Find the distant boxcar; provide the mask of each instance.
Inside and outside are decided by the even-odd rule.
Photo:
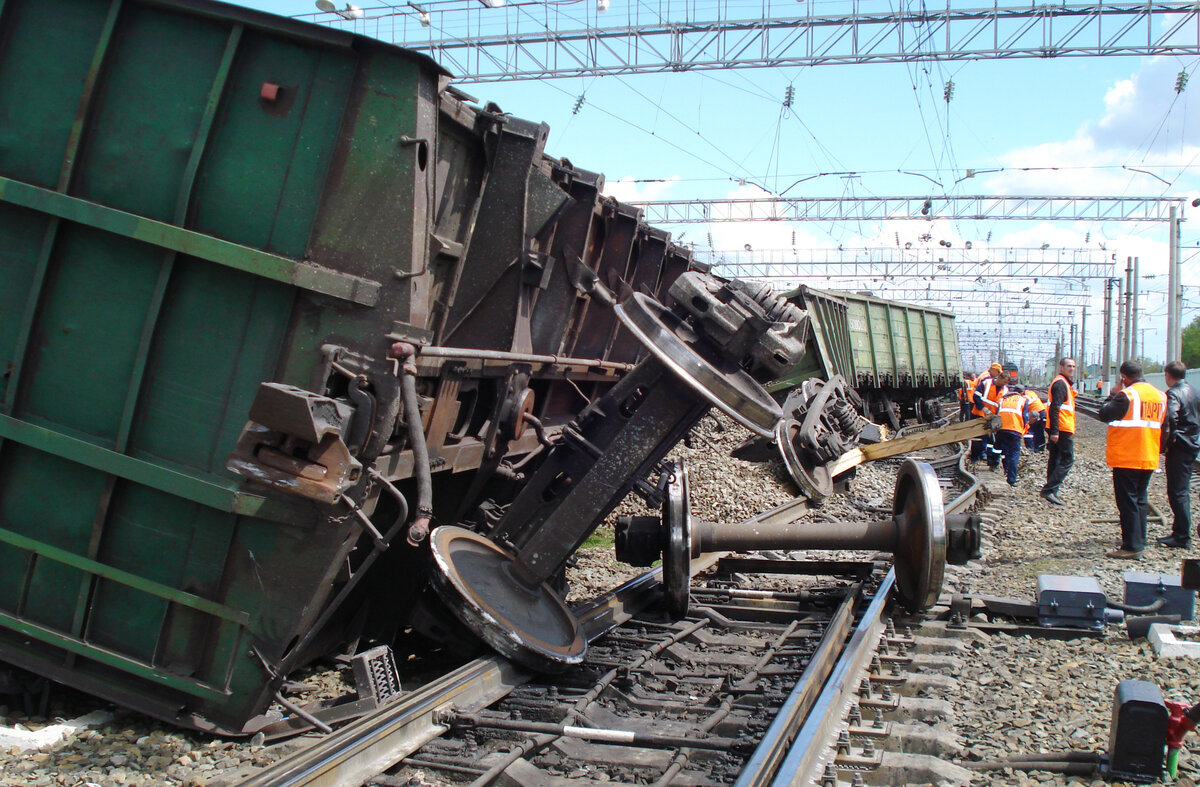
[[[863,294],[824,290],[803,286],[785,294],[788,299],[809,311],[812,329],[810,351],[801,365],[769,387],[776,391],[786,390],[811,377],[843,376],[862,396],[870,418],[897,427],[902,419],[912,418],[923,422],[933,420],[941,413],[939,399],[958,388],[962,369],[954,314],[943,310],[892,301]]]

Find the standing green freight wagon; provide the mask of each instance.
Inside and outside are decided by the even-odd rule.
[[[436,132],[439,67],[424,57],[368,39],[202,0],[3,0],[0,4],[0,518],[0,659],[180,724],[236,734],[270,702],[296,640],[312,626],[362,530],[353,516],[329,518],[310,500],[269,498],[240,485],[224,467],[262,380],[315,388],[323,343],[332,337],[384,346],[394,323],[421,323],[426,281],[417,276],[427,258],[430,182],[425,160]]]
[[[886,300],[864,294],[823,290],[804,286],[785,294],[786,298],[809,311],[812,326],[810,351],[802,365],[769,386],[772,391],[787,391],[811,377],[829,378],[840,374],[860,394],[871,418],[898,427],[901,420],[910,417],[922,421],[933,420],[939,411],[937,400],[957,389],[961,375],[961,361],[953,314],[943,310]]]

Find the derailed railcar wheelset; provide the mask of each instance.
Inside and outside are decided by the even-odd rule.
[[[549,668],[577,661],[584,645],[555,585],[569,557],[628,492],[663,500],[667,454],[714,405],[761,435],[771,435],[782,413],[761,385],[802,363],[810,316],[759,287],[714,279],[629,207],[600,194],[604,179],[544,154],[548,127],[511,117],[455,91],[432,60],[373,40],[202,0],[9,0],[0,7],[0,243],[6,286],[0,289],[0,360],[4,365],[0,441],[0,659],[185,727],[247,735],[274,721],[264,713],[290,670],[353,641],[399,645],[411,638],[454,650],[483,640],[528,664]]]

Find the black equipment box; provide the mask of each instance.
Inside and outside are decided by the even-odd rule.
[[[1077,577],[1054,575],[1039,575],[1037,584],[1038,614],[1039,625],[1049,627],[1059,626],[1080,628],[1103,629],[1106,623],[1106,598],[1097,580],[1090,577]]]
[[[1115,688],[1112,720],[1110,732],[1108,776],[1140,783],[1157,782],[1162,776],[1169,718],[1169,712],[1163,700],[1161,692],[1155,684],[1147,681],[1130,679],[1122,681]]]
[[[1166,602],[1164,606],[1153,614],[1164,615],[1179,614],[1184,621],[1194,619],[1195,590],[1182,588],[1181,577],[1176,576],[1137,572],[1124,572],[1124,602],[1129,605],[1148,606],[1163,597]]]

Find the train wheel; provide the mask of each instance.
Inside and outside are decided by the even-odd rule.
[[[941,489],[933,469],[929,464],[907,459],[901,467],[894,490],[893,516],[899,528],[898,544],[895,551],[896,589],[902,603],[909,611],[917,612],[933,605],[939,597],[944,578],[947,546],[945,514]]]
[[[465,625],[497,651],[525,666],[538,671],[557,672],[582,661],[588,647],[574,616],[560,597],[545,583],[531,585],[518,575],[513,557],[486,537],[465,528],[447,525],[436,528],[431,535],[430,544],[435,563],[432,579],[435,587],[446,604]]]

